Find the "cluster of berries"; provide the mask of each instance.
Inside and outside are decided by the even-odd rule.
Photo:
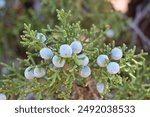
[[[82,66],[79,72],[79,73],[81,77],[85,77],[85,78],[90,76],[91,74],[91,70],[89,66],[88,67],[89,59],[84,53],[80,54],[82,50],[83,47],[80,41],[73,41],[70,45],[66,44],[61,45],[59,49],[59,57],[58,55],[54,55],[52,50],[50,48],[46,47],[42,48],[39,53],[40,53],[41,58],[42,58],[45,60],[52,60],[52,64],[57,68],[59,68],[64,67],[65,63],[66,63],[65,58],[69,58],[72,57],[73,54],[77,54],[78,58],[78,65]],[[118,63],[116,62],[111,62],[107,64],[107,63],[109,59],[107,55],[102,54],[97,57],[97,64],[101,67],[106,67],[109,74],[115,74],[119,72],[120,71],[120,67]],[[40,78],[44,76],[45,76],[46,72],[47,71],[43,68],[37,68],[37,67],[33,69],[31,67],[27,67],[24,73],[24,74],[26,78],[30,80],[34,78],[35,77]],[[113,60],[117,60],[121,59],[123,55],[122,50],[116,47],[111,50],[111,59]],[[104,89],[104,84],[100,82],[96,84],[96,86],[99,93],[103,93]],[[43,43],[46,41],[46,36],[41,33],[38,33],[36,37],[38,39]]]
[[[97,64],[101,67],[107,67],[107,69],[108,73],[113,74],[115,74],[119,72],[120,71],[120,67],[118,63],[116,62],[110,62],[108,65],[107,62],[109,59],[107,55],[101,54],[103,55],[99,55],[97,59]],[[116,47],[112,49],[111,52],[111,59],[113,60],[117,60],[121,59],[123,55],[122,50]]]
[[[24,76],[29,80],[32,80],[35,76],[36,78],[40,78],[44,76],[45,76],[46,72],[47,71],[43,68],[39,68],[37,67],[33,69],[33,68],[29,66],[29,67],[26,68],[24,72]],[[41,33],[37,33],[36,38],[37,39],[43,43],[46,41],[46,36],[45,35]]]
[[[80,76],[83,77],[87,77],[91,74],[91,70],[89,66],[88,67],[89,59],[86,55],[87,54],[80,54],[78,53],[81,53],[83,47],[80,41],[73,41],[70,45],[66,44],[61,45],[59,49],[59,56],[57,55],[53,55],[53,51],[50,48],[46,47],[42,48],[39,53],[40,53],[41,58],[43,58],[45,60],[52,60],[53,65],[57,68],[64,67],[65,63],[66,63],[65,58],[73,57],[71,56],[74,54],[78,54],[77,56],[78,56],[78,63],[81,67],[82,66],[79,72]],[[30,80],[34,78],[35,77],[40,78],[44,76],[45,76],[46,72],[47,71],[43,68],[37,68],[37,67],[33,69],[30,67],[26,68],[26,69],[24,73],[25,77]],[[43,44],[46,40],[46,36],[41,33],[38,33],[36,37],[39,41],[40,39]]]
[[[65,63],[65,59],[63,58],[68,58],[72,56],[74,54],[78,54],[78,60],[78,65],[82,66],[79,73],[81,77],[87,77],[91,74],[91,70],[89,66],[88,67],[89,59],[86,55],[87,54],[79,54],[80,53],[81,53],[83,47],[80,41],[73,41],[70,45],[66,44],[61,45],[59,49],[60,57],[59,57],[56,55],[53,57],[52,62],[54,65],[54,66],[59,67],[63,67]]]
[[[99,55],[97,59],[97,64],[101,67],[107,67],[107,69],[108,73],[113,74],[115,74],[119,72],[120,71],[120,67],[118,63],[116,62],[111,62],[107,64],[107,62],[109,59],[107,55]],[[122,50],[116,47],[112,49],[111,52],[111,59],[113,60],[117,60],[121,59],[123,55]],[[104,84],[102,82],[98,82],[100,83],[97,83],[96,87],[99,93],[102,94],[104,90]]]

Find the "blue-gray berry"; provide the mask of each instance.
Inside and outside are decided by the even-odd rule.
[[[6,100],[7,98],[5,94],[4,93],[0,93],[0,100]]]
[[[25,98],[25,100],[35,100],[35,98],[33,94],[34,93],[28,93]]]
[[[46,72],[47,71],[43,68],[37,68],[37,66],[34,70],[34,76],[37,78],[41,78],[41,77],[45,76]]]
[[[40,54],[41,58],[46,59],[44,60],[52,59],[53,55],[53,53],[51,49],[49,48],[43,48],[40,50]]]
[[[96,87],[99,93],[102,94],[104,90],[104,84],[100,82],[96,84]]]
[[[118,63],[114,62],[110,62],[107,66],[107,71],[111,74],[115,74],[119,72],[120,71],[120,67]]]
[[[0,8],[4,8],[6,5],[6,1],[4,0],[0,0]]]
[[[109,38],[112,38],[114,35],[114,31],[112,29],[108,29],[106,32],[106,36]]]
[[[68,45],[66,44],[62,44],[64,45],[61,45],[59,50],[60,56],[65,58],[73,56],[72,55],[72,48]]]
[[[89,62],[89,58],[84,54],[80,54],[79,56],[78,54],[78,61],[79,65],[86,66],[87,66]]]
[[[41,33],[37,33],[36,37],[39,41],[40,39],[43,44],[46,40],[46,36],[45,35]]]
[[[99,55],[97,59],[97,64],[101,67],[105,67],[107,64],[108,56],[106,55]]]
[[[112,49],[111,52],[111,57],[113,60],[117,60],[121,59],[123,55],[122,50],[116,47]]]
[[[25,69],[24,74],[25,78],[29,80],[32,80],[34,77],[34,73],[32,68],[30,67],[29,67]]]
[[[73,42],[72,42],[70,46],[71,46],[73,53],[76,53],[77,54],[81,52],[82,50],[82,45],[80,41],[75,41]]]
[[[89,66],[83,66],[80,70],[79,72],[80,76],[85,78],[90,76],[91,74],[91,70]]]
[[[55,67],[63,67],[65,64],[65,60],[61,58],[56,55],[52,58],[52,62]]]

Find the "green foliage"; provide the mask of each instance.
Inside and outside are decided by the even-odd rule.
[[[135,54],[135,48],[130,49],[124,44],[119,47],[123,52],[123,58],[118,61],[121,69],[119,73],[114,75],[110,75],[105,68],[101,68],[97,65],[96,61],[97,57],[101,54],[106,54],[110,57],[110,53],[111,49],[115,47],[115,43],[104,44],[106,38],[105,35],[105,29],[96,27],[95,25],[92,25],[90,29],[84,29],[80,27],[80,22],[72,23],[73,16],[71,16],[71,12],[66,12],[63,10],[57,10],[58,14],[57,16],[59,21],[59,25],[56,25],[53,29],[49,24],[46,29],[38,30],[33,30],[30,24],[24,24],[24,29],[23,33],[21,43],[26,49],[27,58],[23,60],[19,59],[22,66],[23,67],[17,68],[14,65],[10,66],[2,63],[1,65],[5,66],[11,73],[8,75],[4,75],[0,82],[0,92],[3,92],[7,94],[8,99],[23,99],[29,93],[33,93],[36,99],[71,99],[72,88],[74,81],[79,81],[80,86],[84,87],[86,83],[86,78],[82,78],[79,74],[79,71],[81,67],[78,62],[77,54],[73,54],[71,58],[63,58],[67,61],[63,68],[57,68],[53,66],[51,60],[44,60],[39,57],[39,52],[41,48],[46,47],[51,48],[55,55],[59,55],[59,51],[58,53],[59,47],[63,44],[71,44],[74,40],[78,40],[82,43],[83,47],[82,53],[85,53],[89,58],[90,62],[88,66],[91,68],[92,73],[90,77],[95,79],[97,83],[98,82],[103,82],[105,86],[105,90],[102,95],[106,94],[112,89],[125,86],[129,83],[132,86],[136,81],[138,77],[137,76],[138,71],[141,70],[145,60],[144,56],[147,54],[142,51],[138,54]],[[23,72],[29,65],[33,68],[38,67],[42,67],[46,69],[46,76],[42,78],[34,78],[31,82],[24,78]],[[45,43],[41,43],[36,37],[37,32],[41,32],[46,35],[47,39]],[[113,61],[110,58],[108,62]]]
[[[89,29],[93,23],[94,24],[98,27],[96,28],[104,29],[104,31],[110,28],[114,30],[115,33],[114,38],[118,38],[120,34],[120,32],[125,31],[125,29],[126,21],[123,21],[119,13],[113,11],[109,2],[105,0],[79,0],[73,1],[75,0],[70,0],[66,2],[66,0],[42,0],[41,6],[38,10],[38,12],[32,7],[34,6],[29,6],[29,8],[26,8],[24,4],[31,1],[23,0],[18,3],[20,5],[13,6],[13,5],[11,6],[12,2],[15,5],[16,4],[11,1],[7,0],[7,4],[6,4],[5,8],[0,11],[0,18],[2,19],[0,22],[0,29],[6,31],[1,31],[0,34],[0,38],[1,38],[0,42],[1,46],[0,53],[0,60],[3,61],[7,58],[15,59],[18,54],[20,55],[18,56],[25,56],[23,55],[25,54],[10,50],[8,51],[9,46],[15,50],[21,49],[23,52],[23,48],[20,47],[19,43],[20,35],[22,34],[23,26],[22,24],[24,23],[28,24],[32,24],[32,28],[38,30],[39,30],[44,27],[48,24],[53,28],[58,23],[56,9],[63,9],[67,11],[71,10],[74,17],[70,18],[71,22],[75,22],[79,20],[82,28],[86,28]]]
[[[136,73],[136,80],[135,78],[134,82],[131,82],[124,84],[124,86],[117,87],[116,89],[112,89],[116,91],[114,94],[113,100],[114,99],[126,99],[135,100],[139,99],[141,100],[145,99],[149,99],[150,95],[150,86],[149,82],[150,78],[150,72],[149,74],[150,68],[149,63],[148,65],[144,64],[146,65],[143,65],[143,67],[139,67],[141,68],[137,70]]]

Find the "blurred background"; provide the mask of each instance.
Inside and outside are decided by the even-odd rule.
[[[70,9],[74,17],[71,21],[74,22],[81,21],[81,28],[90,28],[93,23],[98,27],[106,31],[106,43],[112,42],[112,39],[115,40],[118,45],[125,43],[130,47],[137,46],[137,53],[142,49],[145,51],[150,53],[150,0],[0,0],[0,62],[10,63],[14,62],[19,65],[16,60],[16,58],[26,58],[25,52],[26,50],[19,43],[20,39],[20,35],[22,35],[23,27],[23,23],[32,24],[33,29],[40,31],[42,28],[46,28],[47,24],[51,25],[52,27],[57,24],[58,24],[57,17],[56,9],[63,9],[67,11]],[[0,66],[1,71],[2,73],[4,69]]]

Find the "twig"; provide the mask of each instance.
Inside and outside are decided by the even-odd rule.
[[[150,46],[150,40],[142,31],[139,27],[140,26],[138,26],[140,22],[150,11],[150,4],[149,4],[141,11],[140,11],[138,6],[137,11],[138,12],[135,19],[133,21],[130,25],[130,26],[142,40],[146,45]]]
[[[150,46],[150,40],[141,30],[135,23],[133,23],[129,26],[133,27],[131,28],[134,29],[134,30],[138,36],[142,39],[143,42],[149,46]]]

